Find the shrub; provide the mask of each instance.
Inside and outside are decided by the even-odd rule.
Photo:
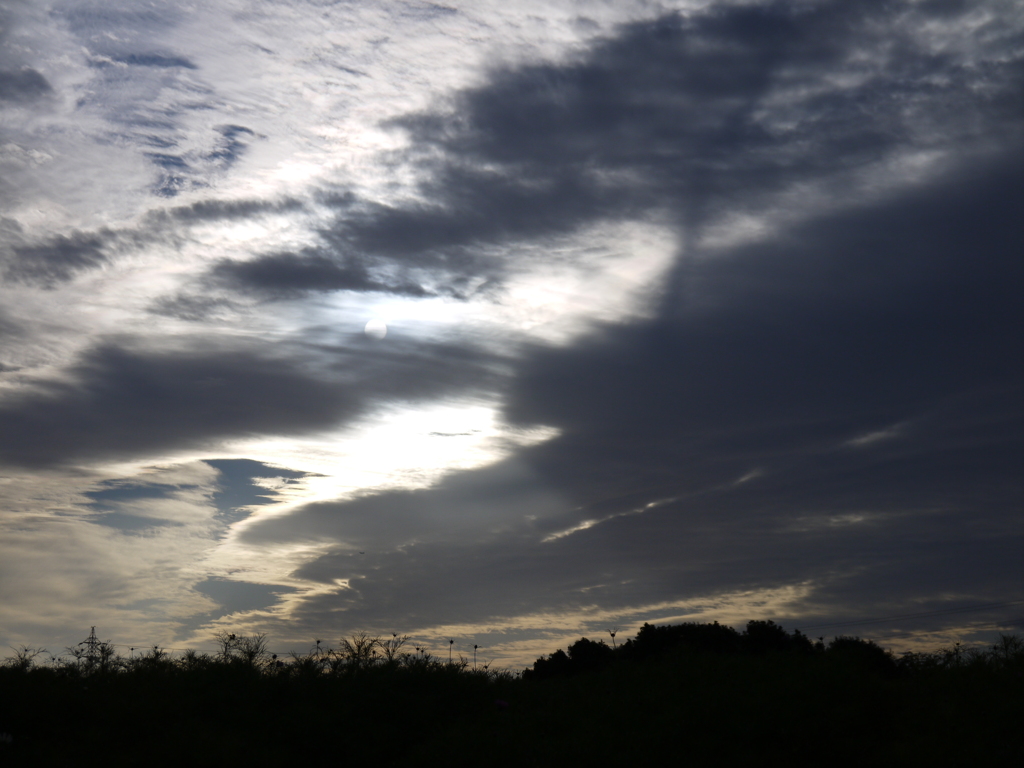
[[[897,663],[890,653],[870,640],[864,640],[858,637],[836,636],[828,645],[826,652],[826,657],[837,661],[845,666],[886,677],[894,677],[898,670]]]

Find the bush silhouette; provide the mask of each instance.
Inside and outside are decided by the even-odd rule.
[[[741,635],[734,629],[715,622],[710,624],[688,623],[670,626],[656,626],[646,623],[640,629],[635,639],[628,640],[622,647],[624,656],[628,658],[643,659],[654,657],[673,649],[682,649],[698,653],[734,653],[740,650]]]
[[[891,654],[870,640],[864,640],[858,637],[837,636],[829,642],[826,652],[826,657],[838,662],[845,667],[879,675],[886,677],[895,677],[899,671],[895,660]]]
[[[810,653],[813,649],[812,642],[798,631],[791,635],[786,632],[784,628],[771,621],[752,621],[748,622],[742,637],[742,646],[747,652],[755,654],[795,652]]]
[[[594,642],[584,637],[568,647],[567,654],[574,670],[580,672],[596,670],[602,668],[612,660],[613,650],[605,644],[603,640]]]
[[[538,658],[532,668],[524,671],[523,678],[541,680],[570,675],[573,669],[572,664],[568,656],[563,650],[559,649],[549,656]]]
[[[421,652],[405,652],[396,632],[389,641],[358,633],[333,649],[318,642],[309,652],[284,661],[272,657],[262,634],[240,640],[227,634],[219,654],[188,652],[175,658],[157,646],[127,659],[113,655],[101,667],[96,644],[91,665],[80,655],[54,662],[45,653],[24,648],[0,668],[0,765],[64,765],[98,753],[109,765],[279,765],[344,753],[346,761],[387,765],[538,766],[656,760],[680,753],[680,728],[687,732],[686,755],[693,761],[726,766],[771,759],[803,765],[833,753],[841,764],[1018,764],[1024,757],[1019,725],[1024,716],[1020,685],[1024,670],[1024,641],[1009,635],[989,649],[947,649],[895,659],[872,641],[842,636],[819,648],[798,632],[789,633],[771,621],[749,622],[743,632],[719,624],[645,625],[634,638],[614,648],[585,637],[539,660],[523,674],[477,670]]]

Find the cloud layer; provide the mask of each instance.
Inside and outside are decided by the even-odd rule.
[[[43,564],[15,557],[5,571],[9,589],[8,641],[63,642],[75,621],[194,646],[221,627],[268,631],[283,643],[359,629],[484,638],[506,664],[524,662],[566,633],[660,620],[777,618],[797,627],[998,604],[947,620],[909,619],[885,632],[906,646],[943,632],[979,637],[1019,625],[1024,450],[1020,403],[1024,372],[1022,122],[1022,13],[1010,3],[730,4],[656,9],[640,2],[581,17],[567,4],[538,15],[485,3],[468,10],[403,1],[375,6],[290,3],[262,11],[225,1],[200,11],[166,1],[146,8],[66,2],[46,13],[17,7],[0,42],[5,217],[0,220],[0,470],[4,528],[23,551],[54,551]],[[235,20],[216,53],[203,41],[227,17]],[[389,323],[385,340],[361,333],[370,317]],[[53,615],[33,617],[26,601],[49,596]]]

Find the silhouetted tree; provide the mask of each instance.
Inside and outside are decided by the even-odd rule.
[[[602,641],[592,641],[584,637],[568,647],[568,657],[571,663],[571,668],[573,673],[589,671],[604,667],[610,662],[613,656],[613,650]]]
[[[784,628],[770,620],[764,621],[750,620],[747,624],[743,636],[743,647],[747,652],[755,654],[762,654],[770,652],[783,652],[791,650],[794,642]]]
[[[523,679],[540,680],[570,675],[572,667],[570,659],[564,651],[560,649],[547,657],[538,658],[531,669],[524,670]]]
[[[734,653],[739,651],[741,646],[741,637],[735,629],[721,625],[717,621],[712,623],[687,623],[669,626],[654,626],[646,622],[635,638],[628,641],[622,646],[624,656],[628,658],[645,659],[660,655],[670,650],[681,649],[699,653]]]
[[[4,660],[2,664],[5,668],[15,669],[26,672],[33,668],[37,663],[37,659],[41,656],[50,654],[44,649],[38,649],[23,645],[15,649],[15,655]]]
[[[268,665],[270,656],[267,646],[266,633],[258,633],[247,637],[227,632],[220,632],[213,637],[220,647],[218,654],[219,658],[225,661],[232,661],[250,669],[261,669]]]
[[[816,650],[816,645],[812,640],[795,628],[790,637],[790,649],[795,652],[806,655],[813,654]]]
[[[825,656],[847,667],[855,667],[866,672],[880,675],[887,678],[894,677],[898,671],[897,663],[890,653],[873,642],[856,637],[836,636],[828,645]]]

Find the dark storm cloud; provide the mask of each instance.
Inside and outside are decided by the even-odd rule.
[[[263,256],[247,264],[224,263],[217,269],[231,276],[238,290],[270,288],[378,290],[347,257],[339,263],[338,254],[359,254],[389,261],[399,273],[412,264],[462,295],[473,279],[496,285],[513,263],[481,257],[479,244],[518,242],[571,231],[598,220],[635,218],[665,211],[692,234],[723,214],[765,204],[773,193],[803,181],[821,182],[896,155],[914,145],[949,149],[984,139],[1014,137],[1021,108],[1021,74],[1012,54],[975,66],[921,49],[908,33],[932,16],[962,12],[943,6],[852,8],[839,3],[808,8],[779,4],[715,9],[688,17],[675,15],[627,26],[567,64],[541,64],[494,71],[486,85],[456,94],[448,109],[393,119],[389,125],[406,130],[413,141],[408,160],[421,165],[425,178],[420,190],[427,203],[390,206],[342,198],[336,222],[320,232],[325,242],[319,256]],[[1014,51],[1014,43],[993,31],[989,48]],[[394,292],[415,294],[416,278]],[[839,89],[829,82],[839,76],[852,83]]]
[[[109,250],[117,238],[117,233],[105,228],[91,233],[75,231],[68,235],[57,235],[41,243],[14,246],[11,250],[13,257],[4,268],[4,275],[12,281],[49,287],[70,280],[78,273],[103,266],[109,260]]]
[[[569,350],[540,349],[521,370],[521,390],[513,394],[508,413],[516,420],[577,428],[644,423],[635,413],[652,409],[672,417],[658,428],[717,429],[725,420],[739,424],[784,423],[798,414],[836,420],[855,430],[869,414],[883,424],[898,420],[910,404],[934,403],[957,392],[1016,386],[1022,376],[1020,287],[1024,284],[1024,265],[1011,255],[1023,248],[1021,155],[1016,152],[973,172],[952,175],[933,188],[843,214],[818,219],[777,237],[722,254],[681,260],[658,322],[600,332]],[[643,398],[623,398],[633,382],[643,383]],[[600,420],[593,416],[612,403]]]
[[[517,366],[505,413],[516,424],[557,426],[562,434],[496,466],[451,476],[431,489],[385,493],[345,502],[319,503],[246,529],[246,541],[338,541],[338,548],[305,565],[294,575],[325,583],[349,578],[354,589],[310,598],[295,617],[313,624],[322,611],[344,608],[354,625],[433,624],[592,604],[611,609],[746,589],[813,583],[806,622],[878,615],[880,605],[921,609],[950,607],[935,595],[958,594],[964,606],[1018,595],[1024,555],[1019,512],[1024,501],[1024,307],[1019,300],[1024,288],[1021,155],[1009,152],[997,162],[949,175],[929,188],[803,224],[756,244],[681,261],[658,317],[648,323],[600,328],[572,347],[536,348]],[[589,521],[593,527],[557,537]]]
[[[276,214],[300,211],[305,207],[302,201],[292,198],[284,198],[277,200],[249,199],[231,200],[201,200],[194,203],[155,211],[147,215],[147,220],[157,223],[166,223],[169,218],[187,224],[224,220],[228,221],[253,217],[265,214]]]
[[[573,172],[548,171],[542,179],[499,177],[476,168],[437,168],[433,181],[422,191],[428,196],[442,201],[443,205],[394,208],[373,205],[364,213],[349,218],[325,237],[343,247],[384,255],[400,261],[414,261],[417,265],[459,274],[495,270],[500,274],[502,264],[475,259],[464,247],[478,243],[528,239],[547,234],[569,231],[602,215],[626,216],[637,211],[637,207],[630,208],[628,199],[616,198],[614,193]]]
[[[351,589],[325,593],[301,600],[291,615],[295,624],[316,626],[323,614],[344,609],[347,627],[404,628],[493,621],[500,625],[506,617],[560,609],[575,610],[582,590],[594,587],[608,571],[624,578],[620,556],[597,563],[589,546],[575,558],[568,547],[541,545],[508,536],[500,542],[476,542],[472,544],[441,542],[415,544],[398,551],[355,553],[348,552],[326,555],[297,571],[296,576],[333,585],[336,579],[348,579]],[[589,594],[583,599],[589,604],[602,603],[602,607],[615,608],[622,598],[645,601],[652,595],[644,588],[645,594],[628,593],[610,601],[607,594]],[[650,573],[650,561],[643,570]]]
[[[772,194],[802,182],[846,184],[844,173],[892,158],[911,147],[952,150],[983,140],[1012,141],[1020,121],[1022,80],[1014,42],[991,30],[987,62],[978,66],[922,49],[909,33],[934,15],[957,12],[944,6],[850,8],[842,3],[804,8],[780,4],[714,9],[688,17],[674,15],[626,26],[566,64],[541,64],[494,71],[485,86],[456,93],[447,109],[404,116],[388,124],[407,131],[412,141],[407,160],[420,166],[422,203],[390,206],[358,200],[349,195],[319,201],[340,210],[334,222],[320,231],[324,244],[305,254],[263,255],[250,262],[224,262],[215,269],[238,290],[385,290],[412,295],[433,289],[419,276],[384,281],[364,275],[364,258],[405,276],[410,266],[430,272],[458,296],[475,280],[496,286],[515,262],[482,257],[480,244],[522,242],[571,231],[595,221],[667,214],[692,235],[724,214],[770,204]],[[837,89],[834,78],[850,81]]]
[[[306,347],[319,364],[257,352],[140,353],[106,347],[88,352],[70,380],[9,399],[0,408],[0,459],[38,466],[92,456],[126,456],[248,434],[297,434],[345,422],[377,398],[411,399],[500,384],[511,424],[555,426],[559,436],[491,467],[450,476],[432,488],[306,505],[286,517],[252,523],[242,534],[246,543],[337,542],[337,547],[300,567],[295,575],[327,585],[349,578],[355,589],[309,598],[296,617],[312,622],[343,608],[350,624],[435,623],[591,605],[619,607],[808,581],[833,618],[955,594],[984,601],[1020,593],[1024,318],[1022,313],[1021,43],[995,19],[975,32],[969,61],[952,46],[926,50],[909,33],[974,12],[976,3],[774,5],[729,7],[630,25],[569,61],[493,71],[485,85],[456,94],[449,108],[392,121],[409,134],[426,204],[385,206],[327,194],[317,201],[339,211],[316,249],[218,263],[211,275],[236,290],[261,295],[320,290],[434,290],[424,277],[460,286],[473,277],[498,281],[514,264],[482,258],[480,244],[514,245],[595,222],[655,215],[693,235],[724,216],[786,201],[772,196],[806,181],[821,190],[849,182],[847,172],[934,152],[947,158],[948,174],[909,191],[883,178],[884,201],[835,213],[812,210],[754,244],[699,252],[700,237],[689,238],[653,320],[608,326],[560,347],[525,348],[505,381],[477,350],[395,344],[386,348],[309,329]],[[80,251],[48,246],[42,280],[101,265],[108,251],[81,234]],[[211,307],[179,296],[178,317]]]
[[[392,491],[343,502],[326,502],[307,505],[296,515],[257,522],[242,531],[242,541],[251,544],[289,542],[344,543],[335,550],[304,565],[293,574],[297,578],[332,585],[339,579],[351,579],[354,590],[305,600],[293,620],[314,625],[324,610],[346,609],[346,623],[352,627],[393,626],[477,619],[493,614],[505,615],[546,608],[542,594],[561,601],[566,583],[589,584],[590,570],[577,570],[560,547],[537,546],[537,537],[526,518],[529,513],[547,517],[566,513],[566,501],[553,496],[519,460],[513,459],[473,472],[456,473],[429,489]]]
[[[108,345],[92,349],[58,381],[37,381],[33,390],[13,395],[0,402],[0,462],[24,466],[40,466],[100,458],[121,457],[210,445],[217,440],[269,434],[297,435],[334,427],[361,414],[378,398],[416,400],[476,387],[493,375],[472,350],[401,342],[398,338],[390,340],[388,353],[376,352],[364,338],[342,347],[317,346],[315,360],[277,342],[272,349],[208,349],[198,339],[189,352],[136,351]]]
[[[478,472],[458,473],[430,489],[388,492],[344,502],[322,502],[304,506],[300,514],[260,522],[244,530],[243,539],[250,541],[344,541],[361,549],[381,551],[400,543],[451,538],[463,535],[474,536],[508,526],[510,519],[523,519],[527,513],[550,515],[561,513],[562,504],[543,487],[532,482],[535,478],[517,461],[507,461]]]
[[[323,612],[344,609],[352,626],[457,622],[589,604],[619,608],[738,590],[811,583],[814,591],[804,610],[830,619],[878,614],[877,606],[947,607],[935,594],[959,594],[968,604],[1017,595],[1024,562],[1019,514],[1024,499],[1022,262],[1015,255],[1024,252],[1019,47],[990,32],[1007,53],[975,66],[921,50],[895,30],[905,7],[726,8],[631,26],[567,66],[541,65],[496,72],[487,85],[458,95],[451,114],[425,114],[399,120],[417,144],[435,147],[424,207],[350,209],[327,238],[337,244],[454,271],[483,270],[464,245],[568,230],[597,217],[632,216],[648,207],[675,210],[682,225],[697,227],[797,181],[821,181],[907,150],[937,147],[968,152],[975,142],[1003,148],[972,169],[960,164],[932,185],[789,228],[756,244],[680,258],[659,315],[648,323],[600,328],[571,346],[527,351],[507,392],[506,416],[515,424],[557,426],[562,434],[497,466],[450,477],[429,490],[384,493],[346,502],[314,504],[246,529],[248,541],[338,541],[338,548],[303,566],[295,575],[327,584],[348,578],[353,588],[308,599],[293,617],[314,626]],[[926,4],[913,9],[918,21],[967,12],[968,6]],[[880,42],[886,49],[861,70],[851,63]],[[844,70],[852,85],[816,87]]]
[[[17,70],[0,69],[0,101],[19,102],[33,101],[52,92],[52,88],[44,76],[32,68],[25,67]]]
[[[245,292],[254,292],[273,297],[285,297],[306,291],[331,291],[344,290],[364,292],[380,292],[419,297],[435,295],[409,278],[375,275],[371,267],[376,266],[372,261],[357,258],[337,259],[311,248],[300,253],[281,253],[264,255],[248,261],[223,260],[211,270],[211,276],[217,281]]]
[[[678,481],[713,485],[728,483],[751,471],[807,473],[803,481],[811,489],[816,473],[866,472],[873,463],[902,470],[880,486],[874,482],[808,501],[807,509],[832,510],[899,490],[900,503],[966,499],[982,485],[995,481],[989,501],[1005,511],[1021,479],[1019,469],[1024,332],[1020,294],[1024,268],[1012,255],[1024,249],[1020,212],[1024,207],[1017,154],[984,173],[952,177],[939,187],[859,211],[818,220],[778,238],[707,259],[682,262],[660,317],[650,324],[606,329],[568,350],[539,349],[521,366],[506,409],[514,422],[547,424],[565,429],[564,437],[537,451],[547,459],[536,466],[548,485],[591,489],[580,503]],[[838,447],[850,440],[901,423],[907,426],[892,439]],[[607,472],[601,467],[622,462],[627,452],[629,472]]]
[[[978,67],[920,49],[901,29],[928,22],[931,7],[820,5],[809,7],[782,4],[714,9],[690,18],[672,16],[632,25],[566,65],[544,64],[494,71],[487,85],[457,94],[449,111],[417,114],[390,123],[410,132],[414,151],[431,147],[422,163],[431,171],[421,190],[431,205],[375,208],[341,218],[332,236],[357,248],[428,263],[446,249],[476,243],[567,231],[600,217],[628,217],[666,206],[684,224],[692,226],[796,182],[827,177],[875,162],[908,145],[953,146],[979,138],[979,124],[989,136],[1012,137],[1019,124],[1021,72],[1014,55]],[[992,46],[1015,47],[992,29]],[[839,75],[853,82],[840,90],[827,81]]]
[[[811,450],[799,456],[763,449],[754,457],[746,446],[701,458],[661,442],[601,451],[577,439],[526,450],[507,463],[448,479],[428,491],[387,493],[347,503],[311,505],[298,514],[247,529],[247,541],[340,541],[345,545],[306,564],[293,575],[325,584],[348,578],[355,590],[314,597],[299,610],[296,620],[344,607],[351,626],[485,621],[490,617],[599,604],[607,610],[812,581],[814,604],[829,606],[822,615],[871,616],[875,605],[911,603],[937,591],[971,598],[1014,593],[1023,563],[1019,528],[1007,514],[1024,500],[1006,484],[1022,455],[1004,455],[997,444],[978,453],[976,438],[992,443],[992,435],[953,435],[937,430],[916,436],[912,446],[851,457],[838,450],[825,457]],[[755,461],[767,462],[768,474],[737,485],[735,472]],[[587,519],[603,519],[597,526],[546,542],[541,539]],[[978,503],[978,483],[1006,489]],[[668,493],[679,497],[640,514],[635,511]]]
[[[95,349],[69,374],[71,381],[50,383],[12,402],[8,400],[0,411],[0,434],[4,434],[0,457],[7,464],[41,465],[96,456],[125,456],[149,451],[201,445],[206,440],[222,436],[242,436],[263,431],[293,433],[308,431],[351,415],[358,407],[357,399],[341,388],[302,374],[285,360],[277,360],[242,351],[193,352],[189,354],[133,352],[108,346]]]
[[[568,351],[539,350],[521,369],[506,411],[513,420],[562,427],[563,436],[524,455],[542,483],[580,506],[579,518],[596,518],[666,497],[681,497],[674,526],[668,509],[622,519],[577,535],[600,539],[603,530],[619,529],[592,551],[596,561],[606,561],[632,531],[658,525],[658,533],[641,539],[652,562],[682,562],[659,548],[694,538],[716,555],[699,561],[718,579],[740,572],[770,580],[816,580],[823,603],[905,601],[938,588],[983,596],[1014,594],[1023,568],[1019,512],[1023,499],[1024,310],[1020,302],[1024,268],[1014,254],[1023,251],[1021,157],[1012,153],[999,163],[896,201],[811,223],[776,239],[707,259],[683,262],[660,318],[645,326],[607,329]],[[864,524],[834,522],[843,516],[868,516]],[[698,578],[685,567],[678,589]]]
[[[978,529],[959,514],[918,514],[817,531],[792,531],[779,524],[778,517],[752,514],[738,517],[725,494],[714,501],[727,504],[725,514],[706,505],[673,505],[642,515],[619,519],[544,544],[523,534],[469,543],[454,541],[416,543],[398,550],[339,551],[321,557],[297,570],[295,576],[328,585],[347,578],[352,588],[304,599],[293,615],[294,622],[316,626],[325,614],[344,608],[348,627],[422,626],[493,621],[500,625],[503,617],[545,612],[573,614],[585,605],[628,614],[642,606],[689,599],[710,607],[721,594],[777,588],[812,580],[815,588],[802,623],[816,622],[815,605],[824,617],[867,617],[878,614],[876,605],[915,605],[915,611],[950,605],[933,594],[960,594],[959,604],[976,604],[975,596],[1014,593],[1014,574],[1022,565],[1018,540]],[[669,608],[663,615],[679,615]]]

